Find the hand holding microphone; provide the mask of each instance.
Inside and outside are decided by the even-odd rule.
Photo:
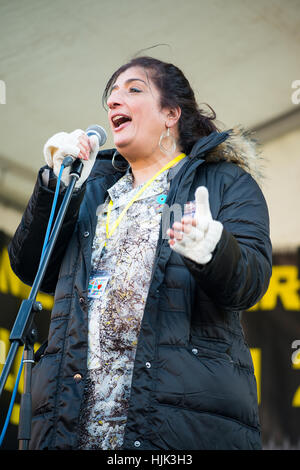
[[[62,164],[66,156],[70,156],[74,159],[82,159],[83,167],[80,178],[76,182],[75,187],[79,188],[88,177],[94,164],[99,149],[106,141],[107,136],[105,130],[101,127],[97,125],[93,125],[88,128],[85,133],[82,129],[78,129],[70,133],[62,132],[56,134],[47,141],[44,147],[44,154],[45,160],[48,166],[53,169],[55,175],[58,177]],[[70,180],[70,165],[63,170],[61,180],[68,187]]]

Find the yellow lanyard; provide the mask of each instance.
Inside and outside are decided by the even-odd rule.
[[[131,200],[128,203],[116,220],[112,227],[109,231],[109,222],[113,204],[113,200],[110,200],[108,208],[106,224],[106,234],[107,240],[113,234],[123,218],[126,213],[131,206],[138,198],[150,185],[159,175],[168,169],[173,166],[181,160],[187,155],[183,153],[169,162],[156,173],[151,179],[147,181]]]

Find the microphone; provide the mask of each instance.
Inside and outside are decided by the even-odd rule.
[[[89,137],[95,134],[98,139],[99,147],[103,146],[106,142],[107,138],[107,134],[105,130],[100,126],[96,124],[95,124],[88,127],[85,132]],[[77,160],[76,157],[68,156],[66,156],[63,161],[64,168],[65,167],[67,167]]]
[[[95,124],[96,125],[92,125],[87,128],[86,133],[89,136],[96,135],[98,138],[99,143],[99,147],[103,146],[106,142],[107,138],[107,134],[105,130],[100,126]]]

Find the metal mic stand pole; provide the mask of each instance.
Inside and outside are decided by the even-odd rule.
[[[18,434],[19,446],[19,450],[27,450],[31,437],[31,421],[32,417],[31,406],[31,374],[34,361],[33,347],[36,337],[36,330],[33,323],[35,312],[42,309],[41,304],[35,300],[37,295],[63,221],[73,193],[76,182],[80,177],[83,166],[82,160],[76,159],[73,164],[70,172],[71,180],[68,186],[56,219],[47,245],[45,251],[43,259],[39,267],[28,299],[23,301],[21,305],[16,319],[10,335],[11,346],[4,366],[0,378],[0,397],[4,388],[8,376],[19,347],[24,343],[24,392],[21,397],[20,416]]]

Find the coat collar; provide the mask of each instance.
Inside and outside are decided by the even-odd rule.
[[[118,178],[125,174],[128,164],[124,157],[113,148],[100,151],[97,156],[96,163],[91,174],[90,178],[97,177],[97,176],[114,175]],[[222,133],[214,132],[208,136],[202,137],[197,141],[188,157],[187,157],[181,161],[181,165],[176,166],[177,170],[184,166],[184,165],[188,159],[200,158],[204,156],[206,152],[210,151],[228,138],[230,130]],[[112,158],[116,153],[115,160],[118,166],[123,167],[124,172],[116,170],[112,165]]]
[[[241,126],[236,126],[223,132],[213,132],[207,136],[200,138],[194,145],[188,157],[190,160],[199,159],[203,159],[207,162],[228,161],[236,164],[248,172],[259,182],[263,175],[262,168],[262,160],[260,149],[257,140],[252,132]],[[116,152],[115,148],[100,151],[97,156],[96,164],[94,165],[91,177],[110,175],[114,175],[115,181],[123,175],[128,167],[127,161],[117,151],[116,159],[117,164],[124,167],[124,171],[117,171],[112,165],[112,157]],[[182,166],[184,166],[185,160]]]

